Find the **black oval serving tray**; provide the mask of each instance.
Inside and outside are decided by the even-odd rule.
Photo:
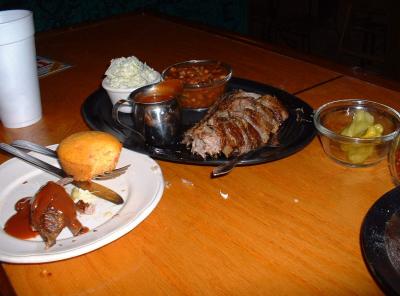
[[[309,105],[297,97],[280,89],[264,84],[249,80],[234,77],[228,82],[227,92],[236,89],[263,94],[269,94],[274,95],[285,105],[289,112],[289,117],[280,130],[278,138],[279,138],[280,147],[274,148],[265,147],[258,150],[242,160],[238,165],[249,165],[263,163],[277,160],[293,154],[299,151],[312,141],[316,133],[312,120],[313,110]],[[146,145],[136,136],[128,130],[117,125],[113,120],[111,115],[112,109],[112,104],[105,90],[103,89],[98,89],[86,99],[82,106],[82,114],[84,119],[91,128],[95,130],[105,131],[114,135],[123,143],[124,147],[138,152],[146,154],[153,158],[163,160],[180,163],[203,165],[218,165],[227,161],[226,157],[210,158],[204,159],[197,155],[193,155],[185,145],[180,144],[178,140],[176,144],[170,147],[164,148],[159,148]],[[195,121],[200,120],[205,113],[204,111],[184,110],[182,114],[182,134]],[[123,122],[127,124],[132,124],[132,117],[128,114],[120,113],[120,117]]]

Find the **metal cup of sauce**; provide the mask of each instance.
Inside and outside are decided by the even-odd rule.
[[[181,113],[178,100],[183,90],[182,82],[178,80],[168,80],[142,87],[132,92],[127,100],[120,100],[113,106],[112,116],[114,121],[138,135],[148,144],[158,147],[163,147],[175,144],[180,131],[181,121]],[[123,105],[132,105],[132,114],[133,126],[128,125],[120,120],[118,114],[118,110]]]

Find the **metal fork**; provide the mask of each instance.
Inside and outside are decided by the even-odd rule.
[[[243,160],[251,157],[255,154],[260,152],[262,150],[267,147],[271,148],[275,148],[274,149],[266,152],[271,154],[276,153],[276,149],[281,148],[283,147],[279,144],[267,143],[269,144],[263,145],[263,146],[243,154],[237,155],[228,160],[224,163],[221,164],[217,166],[212,170],[211,175],[213,177],[217,177],[225,175],[232,171],[236,166],[238,164]]]
[[[55,151],[48,148],[32,142],[25,140],[14,140],[10,145],[14,147],[32,151],[48,156],[55,158],[58,158],[57,154]],[[120,168],[115,169],[95,176],[92,178],[95,180],[106,180],[113,179],[125,173],[130,166],[131,165],[127,165]]]

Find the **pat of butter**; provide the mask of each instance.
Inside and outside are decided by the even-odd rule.
[[[96,198],[90,191],[81,189],[76,187],[75,186],[72,190],[71,195],[72,199],[75,201],[81,200],[86,203],[93,203]]]

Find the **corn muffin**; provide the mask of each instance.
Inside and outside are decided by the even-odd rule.
[[[71,176],[77,181],[86,181],[90,180],[96,175],[115,169],[118,161],[122,146],[118,139],[107,133],[96,131],[86,131],[73,134],[63,140],[58,147],[57,152],[60,163],[64,171]]]

